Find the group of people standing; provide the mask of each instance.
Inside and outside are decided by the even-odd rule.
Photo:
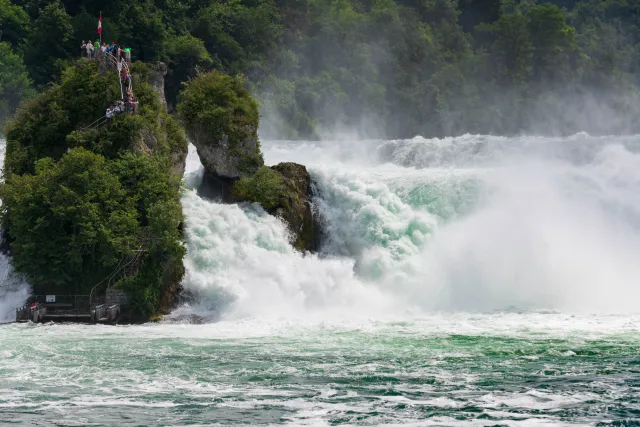
[[[107,120],[111,120],[114,117],[124,112],[128,113],[131,112],[131,113],[135,112],[137,101],[130,101],[126,102],[122,101],[118,101],[116,104],[108,108],[107,108],[105,116]]]
[[[84,57],[85,53],[87,58],[93,58],[104,57],[107,55],[111,55],[117,59],[123,58],[130,63],[131,55],[131,48],[123,48],[114,42],[110,46],[103,41],[102,44],[98,41],[93,42],[90,40],[86,43],[83,39],[81,46],[81,52]]]
[[[109,45],[97,41],[93,42],[90,40],[86,42],[83,40],[81,46],[81,50],[83,57],[86,51],[86,58],[93,59],[106,58],[108,54],[115,58],[118,70],[119,77],[121,80],[121,87],[126,86],[126,101],[123,99],[106,109],[105,118],[110,122],[112,118],[122,113],[134,113],[137,109],[138,102],[133,95],[131,85],[131,74],[129,69],[129,65],[131,60],[131,52],[130,48],[123,48],[114,42]]]

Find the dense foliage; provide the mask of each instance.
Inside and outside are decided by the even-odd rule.
[[[80,55],[80,41],[95,37],[98,12],[103,11],[104,38],[132,48],[133,58],[146,61],[165,60],[169,66],[167,84],[169,104],[175,105],[181,82],[194,77],[198,70],[216,69],[231,74],[244,73],[251,90],[260,99],[263,117],[261,130],[266,136],[311,137],[343,127],[382,136],[444,135],[465,132],[509,133],[522,131],[569,132],[584,130],[595,132],[638,131],[640,59],[640,4],[635,0],[269,0],[149,1],[109,2],[78,0],[0,0],[0,39],[9,43],[15,54],[24,57],[30,77],[40,88],[62,71],[64,63]]]
[[[259,121],[258,104],[245,87],[240,76],[233,77],[214,71],[200,74],[186,85],[181,93],[177,107],[179,115],[189,136],[198,149],[210,147],[216,150],[211,156],[220,158],[227,157],[229,162],[222,162],[232,166],[227,169],[236,169],[239,174],[246,175],[255,173],[264,162],[261,152],[257,133]],[[207,168],[209,158],[200,151],[203,163]]]
[[[232,189],[234,196],[242,200],[248,200],[258,202],[265,210],[274,209],[282,204],[287,192],[284,178],[278,171],[262,165],[258,170],[255,175],[248,177],[244,177],[233,184]]]
[[[0,125],[4,122],[17,107],[21,101],[33,95],[33,90],[24,65],[20,56],[13,52],[9,43],[0,42]]]
[[[39,292],[88,294],[93,287],[125,263],[129,267],[116,276],[114,286],[126,289],[136,313],[147,317],[162,310],[162,297],[168,287],[178,285],[184,272],[182,261],[185,252],[179,228],[183,218],[179,198],[180,179],[173,164],[186,156],[186,138],[176,122],[164,111],[153,88],[139,78],[135,78],[134,86],[140,105],[138,114],[120,115],[101,127],[87,126],[103,115],[106,108],[119,97],[118,80],[114,72],[99,73],[97,62],[82,61],[63,71],[61,78],[50,88],[21,107],[13,120],[8,123],[5,163],[5,183],[2,188],[2,226],[7,231],[14,265],[17,271],[24,273]]]
[[[181,95],[178,107],[179,115],[187,127],[194,130],[198,137],[216,143],[226,136],[231,146],[250,138],[255,138],[259,120],[258,107],[257,103],[243,86],[242,79],[213,71],[208,73],[201,74],[187,85]]]

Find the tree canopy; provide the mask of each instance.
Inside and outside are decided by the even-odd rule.
[[[467,132],[506,133],[527,131],[598,132],[635,131],[640,66],[640,6],[636,0],[258,0],[159,1],[141,0],[107,3],[82,0],[0,0],[0,40],[8,42],[16,55],[23,56],[30,78],[40,90],[60,73],[65,63],[80,55],[80,41],[95,37],[98,12],[103,11],[103,38],[131,48],[134,59],[149,61],[163,60],[170,66],[166,81],[168,105],[175,106],[183,82],[191,80],[200,72],[213,69],[226,74],[244,74],[247,87],[259,99],[262,117],[261,132],[267,137],[312,138],[345,125],[372,136],[407,137],[416,135],[437,136]]]
[[[179,199],[180,177],[177,165],[186,157],[187,145],[185,136],[176,121],[163,109],[153,88],[138,73],[133,80],[140,106],[136,114],[121,115],[108,124],[98,128],[85,126],[104,114],[105,108],[121,96],[114,72],[101,74],[97,62],[81,61],[64,70],[59,78],[51,87],[21,106],[7,127],[4,180],[0,193],[2,200],[2,227],[6,231],[14,265],[17,271],[26,275],[33,286],[41,291],[65,294],[86,294],[125,261],[131,261],[130,268],[112,284],[127,291],[135,313],[146,317],[162,311],[161,301],[167,287],[178,286],[184,272],[182,261],[185,251],[179,226],[183,219]]]

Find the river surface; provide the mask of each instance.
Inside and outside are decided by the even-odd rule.
[[[263,141],[266,162],[296,161],[307,165],[316,184],[314,205],[325,230],[319,255],[301,254],[290,248],[286,226],[254,205],[226,205],[200,198],[196,192],[203,170],[191,146],[182,198],[186,218],[187,272],[183,285],[198,297],[158,323],[133,326],[94,326],[47,324],[8,324],[0,326],[0,424],[77,426],[260,425],[364,426],[387,425],[495,426],[500,425],[640,425],[640,137],[592,137],[582,134],[564,138],[466,136],[439,140],[360,141],[347,139],[319,142]],[[29,287],[11,272],[7,259],[0,259],[0,318],[9,319]]]

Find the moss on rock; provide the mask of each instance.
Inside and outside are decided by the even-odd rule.
[[[303,165],[288,162],[279,164],[270,168],[265,166],[261,167],[256,174],[250,177],[241,179],[232,185],[232,194],[236,199],[260,203],[263,208],[286,222],[291,232],[291,243],[298,250],[307,250],[311,251],[317,249],[317,238],[319,230],[317,222],[315,221],[310,201],[312,196],[310,175]]]

